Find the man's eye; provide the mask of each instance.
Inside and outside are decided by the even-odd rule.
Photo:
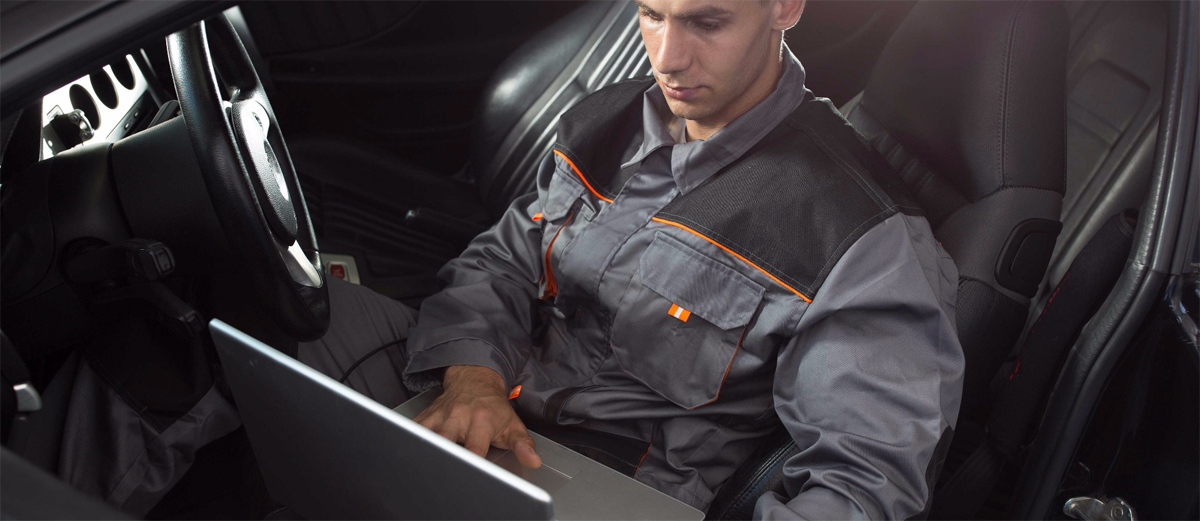
[[[721,28],[721,24],[717,22],[706,22],[698,21],[694,22],[694,26],[704,32],[712,32],[717,30]]]
[[[654,13],[647,11],[642,10],[638,12],[642,16],[654,21],[661,21],[661,17],[656,13]]]

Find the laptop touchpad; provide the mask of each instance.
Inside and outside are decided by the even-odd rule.
[[[536,469],[527,468],[520,464],[514,453],[510,450],[492,448],[487,455],[488,460],[510,472],[541,488],[552,495],[569,481],[571,477],[545,464]]]

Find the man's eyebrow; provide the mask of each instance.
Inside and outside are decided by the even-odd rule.
[[[704,18],[722,17],[729,16],[733,14],[731,10],[713,5],[709,5],[690,11],[688,11],[675,15],[676,18],[687,21]]]
[[[718,17],[724,17],[734,14],[731,10],[712,5],[708,5],[691,11],[687,11],[673,16],[675,18],[687,21],[703,18]],[[654,15],[659,14],[639,0],[634,1],[639,9],[646,13]]]

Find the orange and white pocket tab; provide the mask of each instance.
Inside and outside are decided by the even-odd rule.
[[[687,310],[676,304],[672,304],[668,310],[668,314],[684,322],[687,322],[690,316],[691,312]]]

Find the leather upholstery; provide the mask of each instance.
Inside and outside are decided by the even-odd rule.
[[[1062,124],[1042,124],[1063,119],[1067,22],[1061,4],[998,2],[957,2],[949,5],[917,4],[880,55],[859,107],[936,171],[972,203],[1004,187],[1025,186],[1063,192],[1065,163],[1065,132]]]
[[[863,94],[842,109],[856,129],[886,158],[909,187],[927,213],[936,236],[955,260],[960,272],[957,321],[967,366],[960,422],[981,402],[989,382],[1022,330],[1030,299],[998,283],[995,268],[1015,226],[1028,219],[1059,220],[1065,173],[1065,69],[1068,26],[1065,12],[1058,2],[924,2],[916,5],[885,47]],[[758,496],[769,489],[786,495],[778,477],[788,456],[797,450],[788,438],[761,453],[724,486],[709,511],[709,518],[748,519]]]
[[[650,75],[650,67],[639,33],[636,6],[633,2],[597,2],[587,4],[524,44],[502,65],[485,90],[477,131],[472,137],[471,154],[472,171],[479,185],[480,195],[493,216],[499,216],[516,197],[533,190],[537,163],[550,152],[559,116],[581,99],[603,87],[621,80]]]
[[[583,29],[600,25],[609,7],[606,3],[586,3],[565,18],[539,33],[516,50],[498,69],[485,87],[471,135],[470,152],[476,178],[482,182],[485,177],[489,185],[495,182],[499,171],[487,168],[502,143],[527,111],[549,87],[586,43],[591,31]]]

